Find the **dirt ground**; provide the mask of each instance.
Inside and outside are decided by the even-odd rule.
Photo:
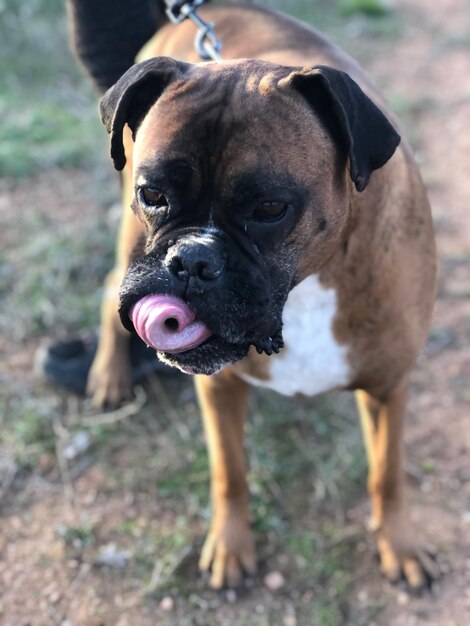
[[[22,458],[7,436],[3,438],[0,465],[0,624],[11,626],[58,624],[69,626],[211,625],[328,626],[467,626],[470,622],[470,179],[470,11],[466,0],[397,0],[392,4],[401,21],[399,34],[362,37],[362,21],[352,20],[346,45],[358,57],[389,98],[408,128],[430,195],[436,227],[439,256],[439,288],[431,336],[415,370],[406,432],[407,470],[413,513],[424,537],[439,550],[444,575],[432,592],[417,599],[381,580],[371,550],[372,542],[363,529],[369,507],[363,491],[355,483],[339,517],[335,511],[335,486],[325,479],[328,493],[319,526],[308,527],[315,541],[292,548],[311,516],[310,508],[299,520],[299,527],[288,517],[290,549],[279,538],[285,532],[276,518],[259,511],[268,539],[261,543],[261,573],[253,588],[240,595],[206,592],[195,571],[196,553],[204,534],[208,515],[205,507],[207,468],[193,452],[193,438],[202,446],[200,431],[192,431],[198,415],[189,381],[154,382],[146,391],[150,399],[141,419],[118,416],[111,436],[104,416],[92,415],[74,398],[54,395],[36,379],[31,366],[35,350],[47,328],[30,333],[7,332],[6,311],[2,312],[0,387],[4,390],[1,408],[16,427],[29,409],[49,417],[50,441],[40,448],[37,437],[26,443]],[[103,211],[87,190],[88,173],[51,171],[19,182],[3,182],[0,187],[0,229],[7,256],[26,236],[18,224],[18,213],[24,207],[27,236],[36,239],[36,229],[75,227],[78,236],[87,237],[85,222]],[[92,419],[93,452],[63,465],[62,435],[84,431],[87,419]],[[338,559],[348,581],[343,585],[328,564],[319,576],[300,561],[316,560],[316,551],[337,550],[339,544],[348,546]],[[325,409],[346,422],[354,413],[349,399],[340,398]],[[191,459],[191,489],[180,488],[173,476],[186,477],[180,443]],[[93,277],[96,263],[92,253],[77,271]],[[46,310],[50,324],[61,335],[68,327]],[[282,575],[279,590],[263,577],[272,572]],[[258,412],[266,399],[254,399],[254,434]],[[326,513],[334,518],[334,527],[325,525]],[[179,423],[177,411],[185,411],[185,420]],[[154,554],[164,554],[154,567]],[[25,258],[14,261],[21,270]],[[24,458],[34,456],[34,468]]]

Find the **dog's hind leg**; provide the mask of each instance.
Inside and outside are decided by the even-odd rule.
[[[362,425],[369,467],[368,488],[372,503],[371,527],[377,534],[377,542],[382,573],[391,581],[396,583],[403,576],[412,591],[419,591],[429,584],[438,574],[436,563],[433,559],[420,545],[420,537],[412,527],[406,507],[404,492],[403,459],[403,425],[408,387],[408,375],[396,389],[385,398],[376,399],[364,391],[356,391],[356,397]]]
[[[245,472],[243,441],[248,385],[228,370],[210,377],[202,376],[196,377],[196,387],[204,424],[211,468],[212,518],[210,529],[202,550],[199,566],[202,571],[211,571],[210,585],[216,589],[225,586],[234,587],[240,584],[243,572],[253,574],[255,570],[255,554],[249,516],[249,498]]]

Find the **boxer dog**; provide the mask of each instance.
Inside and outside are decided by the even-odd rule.
[[[194,374],[207,440],[211,468],[213,517],[200,560],[200,570],[210,571],[212,587],[238,586],[244,574],[256,571],[243,448],[244,423],[249,385],[260,385],[288,395],[317,393],[338,389],[356,391],[369,465],[368,485],[382,573],[393,582],[403,576],[411,590],[422,590],[437,574],[435,562],[421,547],[406,510],[403,477],[402,432],[410,372],[427,335],[435,293],[435,243],[428,199],[409,145],[398,135],[395,117],[360,67],[340,49],[306,25],[274,11],[234,5],[201,9],[202,18],[214,22],[223,45],[223,62],[200,63],[193,48],[194,27],[189,23],[161,28],[134,64],[101,100],[102,119],[111,137],[111,154],[116,168],[124,171],[124,210],[116,267],[108,281],[108,296],[103,305],[102,338],[89,383],[97,403],[117,403],[130,394],[126,331],[134,327],[143,337],[150,313],[141,321],[135,307],[149,296],[155,297],[159,308],[153,342],[159,358],[188,373]],[[116,292],[122,282],[119,307]]]

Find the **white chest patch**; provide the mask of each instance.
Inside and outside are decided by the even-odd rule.
[[[244,379],[252,384],[270,388],[284,395],[292,395],[300,393],[310,396],[339,387],[347,385],[350,380],[350,369],[347,359],[347,347],[338,344],[333,333],[333,322],[337,309],[335,289],[325,289],[314,274],[305,279],[290,292],[283,313],[283,334],[285,345],[281,352],[270,357],[269,380],[261,380],[250,376],[242,375]]]

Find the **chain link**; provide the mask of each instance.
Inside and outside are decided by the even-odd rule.
[[[171,2],[171,0],[165,0],[167,4],[166,12],[170,20],[175,24],[181,24],[185,19],[190,19],[198,29],[195,39],[195,48],[201,59],[219,61],[222,59],[220,52],[222,48],[222,44],[215,34],[215,26],[213,23],[204,21],[197,12],[197,9],[204,4],[207,0],[193,0],[184,2],[178,0]]]

